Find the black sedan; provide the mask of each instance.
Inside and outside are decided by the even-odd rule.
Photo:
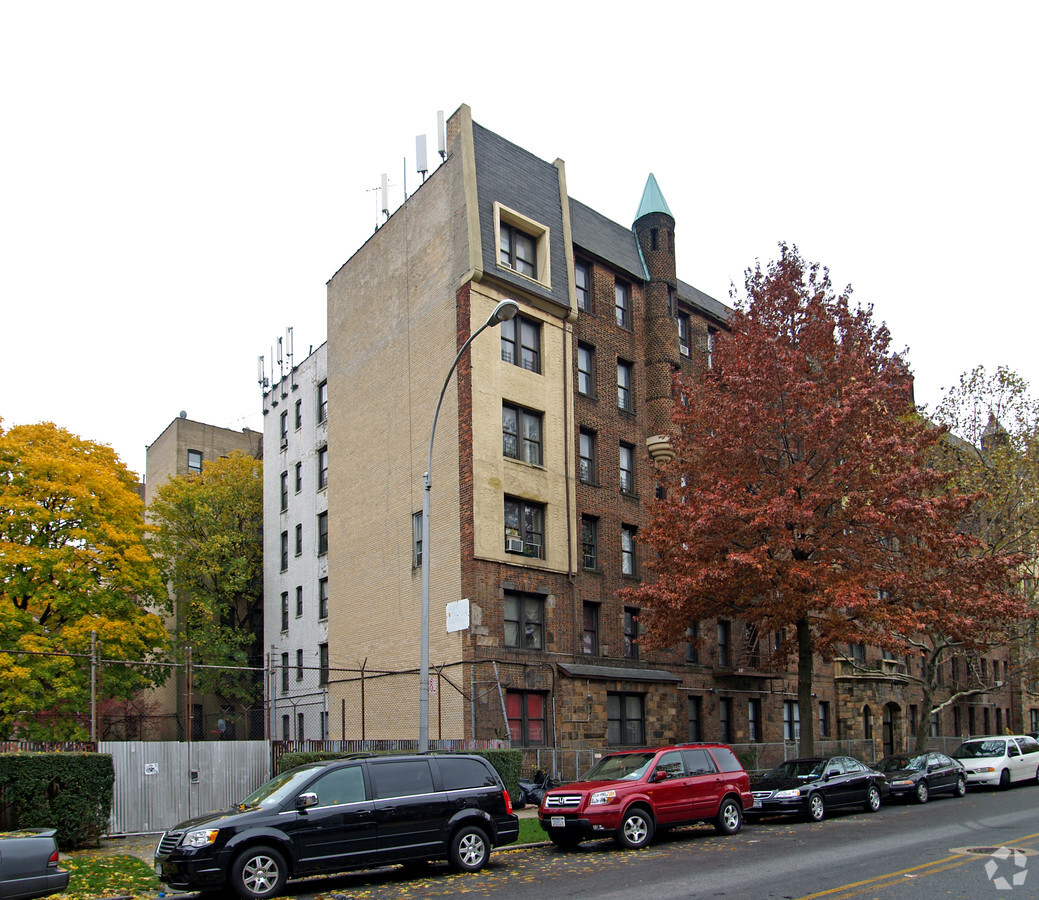
[[[877,764],[876,768],[885,774],[893,798],[910,797],[919,803],[926,803],[932,794],[947,792],[960,797],[965,796],[967,784],[964,766],[959,762],[938,751],[929,751],[919,754],[898,754],[886,757]]]
[[[883,774],[850,757],[836,756],[795,759],[786,761],[760,779],[752,782],[753,806],[744,812],[749,818],[762,815],[791,814],[801,815],[809,821],[818,822],[825,817],[827,810],[851,806],[862,806],[867,812],[876,812],[889,792],[888,784]]]
[[[70,872],[59,867],[59,853],[55,839],[56,829],[28,829],[23,831],[0,833],[0,896],[6,900],[27,900],[64,891],[68,886]]]

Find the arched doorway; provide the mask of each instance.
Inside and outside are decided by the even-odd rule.
[[[882,736],[883,752],[885,756],[895,753],[901,724],[901,711],[899,705],[893,702],[889,702],[883,708],[883,732]]]

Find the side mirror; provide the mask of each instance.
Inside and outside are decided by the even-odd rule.
[[[296,801],[296,809],[300,811],[318,805],[319,800],[317,794],[312,792],[306,792],[297,796]]]
[[[655,782],[659,782],[667,779],[671,776],[669,774],[666,770],[658,769],[654,771],[653,780]]]

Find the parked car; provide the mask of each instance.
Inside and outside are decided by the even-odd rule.
[[[885,775],[893,798],[910,797],[919,803],[926,803],[932,794],[948,792],[962,798],[966,792],[966,771],[961,763],[938,751],[928,751],[920,754],[898,754],[885,757],[876,765],[876,769]]]
[[[744,810],[752,801],[747,773],[731,749],[723,744],[705,743],[616,752],[603,757],[576,782],[548,790],[538,811],[540,824],[553,844],[568,849],[586,839],[612,836],[622,847],[641,848],[649,844],[658,829],[703,821],[712,823],[720,834],[735,834],[741,830]]]
[[[821,821],[830,809],[852,806],[863,806],[867,812],[876,812],[889,793],[888,782],[883,774],[850,757],[834,756],[795,759],[786,761],[752,784],[753,804],[747,815],[797,814],[813,822]]]
[[[5,900],[26,900],[62,892],[67,888],[70,872],[59,867],[59,853],[55,839],[56,829],[28,829],[20,831],[0,833],[0,896]]]
[[[155,852],[155,875],[176,890],[219,890],[227,886],[248,900],[276,896],[289,878],[399,863],[410,864],[445,858],[457,872],[475,872],[485,866],[492,848],[517,840],[519,823],[501,779],[489,762],[478,756],[446,754],[361,755],[297,767],[270,780],[232,809],[191,819],[162,835]]]
[[[1003,789],[1009,788],[1012,783],[1032,780],[1039,781],[1039,741],[1029,736],[1005,735],[973,738],[965,741],[951,754],[964,765],[968,785],[980,785],[997,786]]]

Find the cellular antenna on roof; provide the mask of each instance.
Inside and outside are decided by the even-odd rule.
[[[384,216],[388,219],[390,214],[388,208],[388,177],[387,173],[383,173],[381,177],[381,210]]]
[[[447,153],[446,144],[446,139],[445,118],[443,110],[439,110],[437,114],[437,129],[438,151],[443,161],[446,160]]]
[[[421,174],[423,183],[425,181],[428,170],[426,146],[426,134],[416,135],[416,171]]]

